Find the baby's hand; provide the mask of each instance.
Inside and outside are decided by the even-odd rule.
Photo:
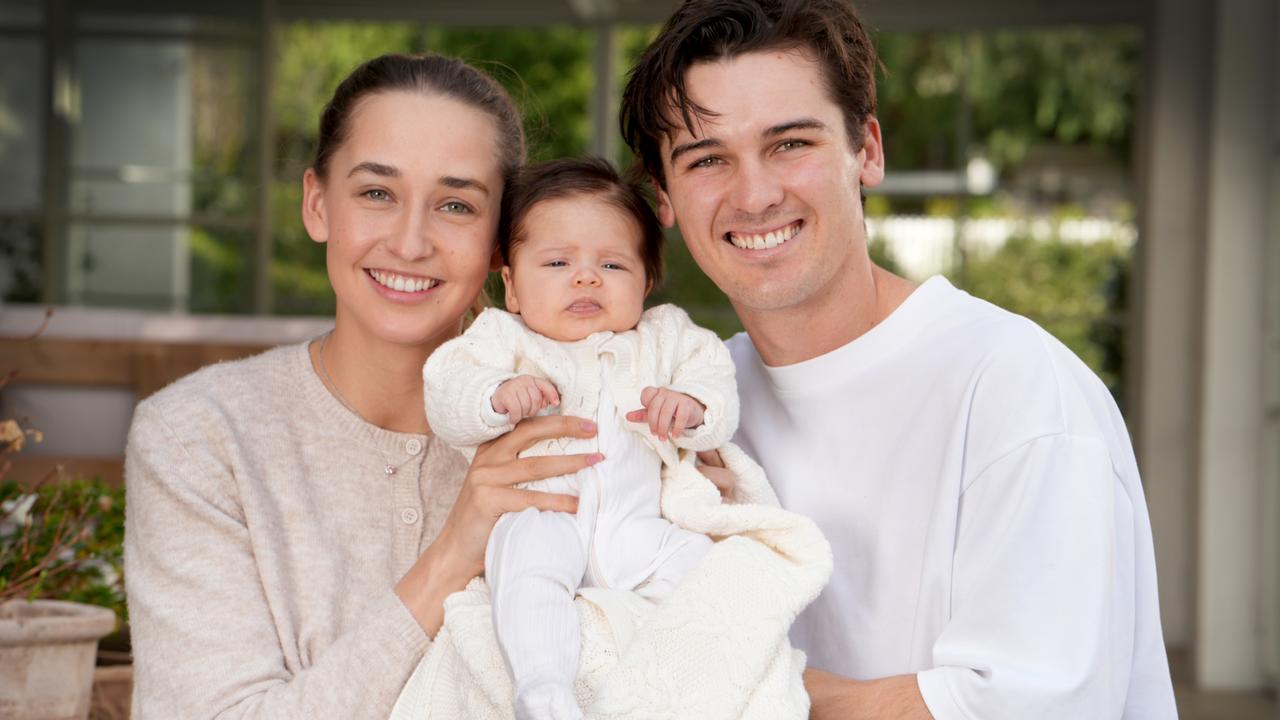
[[[668,436],[680,437],[684,430],[694,428],[702,424],[704,416],[704,408],[701,403],[689,396],[667,388],[646,387],[641,394],[641,399],[644,409],[630,412],[626,416],[629,421],[638,422],[647,422],[652,432],[661,440],[667,440]]]
[[[492,396],[491,403],[493,410],[500,414],[507,414],[513,424],[534,415],[545,407],[560,404],[560,399],[555,385],[546,379],[527,375],[520,375],[501,383]]]

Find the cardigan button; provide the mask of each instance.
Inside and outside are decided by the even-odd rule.
[[[423,449],[423,444],[418,438],[410,438],[405,444],[404,448],[407,454],[413,456],[419,454]]]
[[[401,512],[401,519],[404,524],[409,525],[415,524],[419,518],[419,512],[414,508],[404,508]]]

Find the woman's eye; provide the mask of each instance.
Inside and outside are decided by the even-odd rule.
[[[441,207],[441,209],[448,213],[463,214],[473,213],[473,209],[466,204],[459,201],[450,201],[445,203]]]

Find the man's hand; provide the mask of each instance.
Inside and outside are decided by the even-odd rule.
[[[734,500],[734,491],[736,487],[737,477],[731,470],[727,469],[718,451],[713,450],[697,452],[696,469],[711,481],[720,493],[723,500],[731,502]]]
[[[904,675],[868,681],[853,680],[813,668],[807,668],[802,677],[811,701],[810,720],[929,720],[933,719],[919,691],[915,675]]]
[[[497,388],[491,400],[492,407],[495,412],[508,415],[511,423],[516,423],[525,418],[531,417],[544,408],[561,402],[554,384],[547,379],[525,375],[520,375],[504,382]]]
[[[697,427],[702,424],[704,416],[704,408],[701,403],[689,396],[667,388],[645,387],[641,393],[641,402],[645,409],[628,412],[626,416],[627,420],[634,422],[646,422],[655,436],[664,441],[671,437],[680,437],[684,430]]]

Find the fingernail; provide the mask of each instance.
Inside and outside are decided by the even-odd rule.
[[[604,459],[604,454],[596,453],[589,456],[587,462],[588,466],[596,464],[600,462]]]
[[[595,423],[593,421],[585,420],[582,423],[582,427],[584,431],[591,432],[595,431],[596,427]]]

